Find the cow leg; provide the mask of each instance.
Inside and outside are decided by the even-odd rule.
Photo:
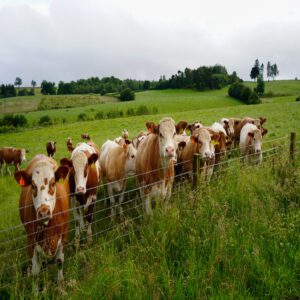
[[[92,236],[92,227],[93,213],[95,205],[96,197],[96,195],[92,195],[88,197],[91,198],[90,202],[91,202],[90,206],[88,208],[87,214],[87,218],[86,218],[88,223],[87,230],[87,244],[90,245],[91,245],[93,241]]]
[[[114,191],[113,187],[113,184],[108,184],[107,189],[110,201],[111,209],[111,221],[113,221],[115,217],[115,199],[113,189]]]
[[[148,193],[145,197],[145,210],[147,214],[151,214],[152,213],[151,198],[149,194]]]
[[[7,162],[6,165],[6,173],[7,175],[11,175],[11,173],[9,169]]]
[[[75,224],[75,242],[76,248],[78,248],[80,244],[80,234],[81,228],[84,228],[84,224],[82,212],[80,207],[77,207],[81,205],[80,204],[77,200],[73,198],[73,204],[75,200],[75,204],[74,214]]]
[[[41,266],[40,268],[40,264],[38,258],[38,254],[36,249],[35,247],[32,259],[32,266],[31,273],[33,276],[37,276],[40,272]]]
[[[57,278],[58,282],[64,281],[62,280],[64,279],[63,272],[63,266],[64,260],[63,245],[61,241],[60,243],[57,252],[56,259],[56,263],[58,267],[58,276]]]

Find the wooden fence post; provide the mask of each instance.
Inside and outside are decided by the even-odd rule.
[[[198,183],[198,179],[200,175],[200,155],[197,153],[196,152],[193,156],[193,188],[196,188]]]
[[[295,144],[296,134],[295,132],[291,132],[290,141],[290,158],[292,162],[293,163],[294,163],[295,155]]]

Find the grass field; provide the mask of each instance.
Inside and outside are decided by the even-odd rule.
[[[66,256],[70,258],[66,263],[66,297],[81,298],[175,298],[179,299],[186,298],[258,298],[297,299],[300,295],[297,283],[300,264],[300,250],[299,231],[300,227],[299,200],[299,160],[295,168],[286,163],[285,156],[288,152],[287,145],[284,149],[284,157],[277,157],[259,168],[246,168],[236,165],[197,191],[182,190],[166,205],[159,207],[151,218],[144,218],[125,228],[118,226],[116,230],[100,235],[91,249],[77,253],[71,248]],[[153,115],[60,124],[44,128],[30,128],[21,132],[0,135],[0,146],[15,146],[29,148],[28,161],[37,153],[45,153],[45,145],[48,140],[57,140],[56,160],[69,155],[64,144],[70,135],[75,143],[80,141],[80,134],[87,131],[99,146],[107,139],[119,136],[122,129],[128,128],[131,138],[145,127],[145,122],[149,120],[158,121],[164,116],[172,116],[176,121],[185,120],[192,122],[200,119],[206,126],[223,117],[265,116],[267,120],[265,127],[269,130],[263,148],[267,149],[267,141],[288,135],[293,129],[300,135],[300,103],[295,102],[295,96],[300,90],[295,88],[299,82],[291,82],[291,95],[265,99],[261,105],[248,106],[228,97],[226,89],[202,93],[191,91],[151,91],[136,94],[137,100],[133,103],[108,103],[70,109],[69,122],[81,112],[100,106],[109,109],[127,109],[132,105],[144,104],[158,107],[158,115]],[[7,227],[19,225],[18,204],[19,188],[11,176],[0,177],[0,233],[0,252],[9,251],[1,243],[23,234],[22,226],[12,232],[2,233]],[[7,293],[18,298],[29,297],[31,279],[20,285],[16,279],[23,276],[16,264],[27,259],[26,252],[22,253],[5,261],[0,254],[0,283],[13,283],[8,288],[0,289],[0,298]],[[49,274],[45,272],[43,281],[45,298],[57,296],[58,291],[54,289],[50,279],[57,274],[54,267]],[[107,222],[101,222],[93,229],[102,231],[111,225]],[[32,121],[44,112],[27,113],[28,118]],[[22,238],[10,247],[24,247],[26,241]],[[106,242],[121,236],[124,232],[130,235],[113,243]],[[46,112],[55,115],[63,114],[64,108]],[[275,82],[270,82],[272,90],[280,91]],[[288,137],[276,145],[288,143]],[[14,270],[6,271],[8,264]],[[141,226],[139,230],[135,231],[136,226]]]

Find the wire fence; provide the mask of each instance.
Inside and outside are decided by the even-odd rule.
[[[95,219],[89,224],[93,227],[93,232],[89,237],[86,233],[86,226],[85,224],[84,236],[81,237],[81,243],[86,243],[88,238],[96,239],[100,236],[104,236],[108,232],[112,233],[125,230],[127,222],[131,224],[136,225],[134,230],[139,230],[143,225],[136,224],[145,216],[145,200],[149,196],[140,192],[141,190],[150,189],[155,186],[163,184],[164,178],[148,184],[134,187],[114,195],[117,198],[123,195],[126,200],[124,203],[117,203],[106,207],[105,204],[111,197],[105,196],[98,197],[92,204],[96,207],[93,211],[85,214],[85,217],[91,216]],[[31,260],[26,257],[26,250],[30,246],[34,246],[35,242],[31,244],[26,242],[26,238],[35,236],[39,231],[32,232],[31,236],[26,235],[23,228],[26,225],[36,224],[36,220],[0,229],[0,270],[6,273],[12,273],[14,269],[22,270],[23,266],[30,264]],[[246,158],[253,156],[257,156],[257,152],[247,155],[242,155],[229,159],[225,159],[217,163],[208,164],[200,167],[200,171],[205,168],[212,168],[215,177],[235,167]],[[286,140],[287,141],[275,146],[275,145],[261,152],[264,160],[276,157],[287,157],[291,155],[287,150],[289,144],[286,137],[269,140],[268,143],[273,143]],[[194,169],[180,174],[176,174],[173,178],[175,183],[171,195],[171,198],[181,190],[181,185],[189,184],[192,177],[197,175]],[[72,238],[76,230],[76,219],[71,217],[71,219],[61,224],[53,226],[69,225],[67,233],[70,241],[63,251],[68,252],[74,245]],[[122,215],[125,220],[118,222],[112,217],[111,212],[112,211],[123,206]],[[137,177],[163,170],[165,168],[158,168],[145,173],[128,176],[126,180],[135,180]],[[7,216],[11,212],[19,211],[28,207],[28,206],[18,208],[10,209],[0,212]],[[105,241],[109,243],[121,238],[129,235],[132,231],[128,231],[121,235]],[[85,204],[71,207],[70,206],[69,213],[85,208]],[[112,182],[107,182],[97,185],[98,189],[104,188],[113,183],[117,183],[119,180]],[[177,166],[182,164],[191,163],[194,159],[190,159],[176,164]],[[49,236],[39,241],[40,243],[48,241]],[[209,182],[211,178],[205,177],[202,182]],[[52,217],[65,213],[65,211],[56,213]],[[9,262],[11,257],[16,257],[13,263]],[[300,150],[294,150],[293,155],[300,153]],[[193,192],[199,191],[199,187],[194,187]],[[300,141],[295,141],[295,145],[300,145]],[[71,254],[66,260],[74,258]],[[76,193],[70,193],[69,196],[73,197]],[[0,287],[5,286],[1,285],[2,281],[0,278]],[[244,167],[253,167],[248,165],[244,165]],[[229,153],[235,150],[231,150],[226,153]],[[184,178],[184,182],[180,181]]]

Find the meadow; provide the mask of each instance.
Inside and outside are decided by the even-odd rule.
[[[288,144],[278,154],[265,160],[261,168],[247,167],[239,162],[233,164],[217,173],[210,184],[204,183],[194,190],[188,185],[176,187],[174,195],[169,203],[160,203],[151,218],[143,216],[139,207],[128,215],[128,223],[114,225],[114,230],[109,230],[108,211],[102,212],[103,204],[99,203],[95,217],[100,220],[94,227],[94,231],[107,231],[98,236],[91,248],[77,252],[70,246],[66,255],[64,297],[69,298],[152,298],[260,298],[295,299],[300,296],[298,285],[300,261],[300,249],[299,231],[300,227],[299,200],[300,191],[299,152],[294,167],[288,161]],[[157,122],[165,115],[173,117],[176,121],[185,120],[191,122],[199,120],[208,126],[222,117],[265,116],[267,121],[265,126],[269,131],[265,139],[263,149],[286,144],[291,131],[300,134],[300,104],[294,100],[300,93],[299,81],[292,81],[287,83],[292,88],[281,92],[290,95],[263,99],[263,104],[252,106],[245,105],[227,96],[227,89],[207,92],[199,92],[184,90],[149,91],[136,94],[136,101],[128,103],[106,103],[70,109],[69,123],[40,128],[29,128],[23,131],[0,135],[0,146],[24,147],[30,151],[27,156],[29,161],[36,153],[45,153],[45,145],[48,140],[57,140],[57,151],[55,158],[69,157],[65,144],[67,137],[71,136],[75,143],[81,141],[80,134],[87,131],[98,145],[121,134],[122,129],[127,128],[131,137],[145,129],[145,122],[149,120]],[[29,297],[31,279],[22,280],[28,264],[17,264],[28,259],[25,251],[21,251],[16,256],[4,257],[6,251],[26,246],[18,214],[18,203],[19,189],[12,176],[2,176],[0,180],[0,201],[1,207],[0,233],[1,239],[0,282],[4,287],[0,291],[0,296]],[[158,107],[158,114],[81,122],[75,122],[77,113],[97,107],[126,110],[130,107],[142,104]],[[47,298],[55,297],[60,291],[52,288],[56,272],[55,267],[43,273],[43,295]],[[33,120],[46,111],[28,112],[28,119]],[[270,90],[280,94],[280,88],[276,86],[277,82],[268,82]],[[47,110],[47,114],[63,114],[64,109]],[[20,236],[7,248],[3,243]],[[267,142],[280,137],[286,137],[273,144]],[[106,196],[106,191],[102,188],[98,197]],[[10,226],[19,226],[12,231],[4,231]],[[127,201],[137,196],[133,193],[127,196]],[[133,180],[129,187],[135,187]]]

